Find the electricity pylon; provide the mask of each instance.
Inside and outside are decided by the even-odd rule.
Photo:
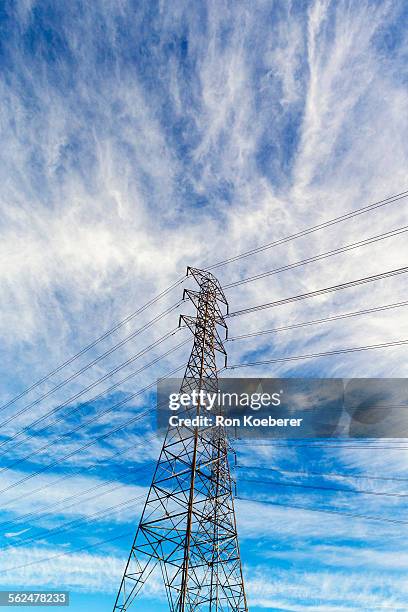
[[[179,427],[168,427],[114,607],[114,612],[124,612],[132,608],[145,609],[136,599],[142,587],[157,567],[161,570],[170,612],[248,612],[244,587],[228,458],[229,447],[223,427]],[[189,394],[193,391],[214,392],[218,390],[216,351],[227,355],[218,331],[219,325],[227,330],[220,303],[228,309],[228,304],[219,282],[211,273],[188,267],[187,274],[193,276],[199,286],[199,291],[184,290],[196,309],[196,317],[182,315],[181,319],[194,335],[193,347],[187,365],[180,392]],[[185,409],[183,417],[200,415],[205,408],[199,405]]]

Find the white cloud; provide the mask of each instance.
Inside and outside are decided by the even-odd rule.
[[[101,2],[83,8],[81,20],[70,20],[68,11],[58,26],[77,68],[66,67],[61,57],[57,72],[38,53],[27,57],[18,38],[10,37],[7,44],[14,71],[0,81],[2,138],[0,193],[2,212],[0,251],[0,328],[4,374],[3,397],[14,394],[103,332],[183,273],[186,264],[210,263],[265,243],[406,188],[408,97],[402,75],[405,64],[406,34],[402,32],[400,46],[388,54],[377,40],[396,19],[400,3],[353,3],[316,0],[304,11],[291,2],[279,13],[268,1],[232,6],[210,1],[204,18],[180,4],[162,9],[152,30],[161,31],[160,39],[147,44],[139,27],[140,14],[124,2],[117,5]],[[321,562],[337,566],[332,572],[275,573],[267,590],[264,578],[248,574],[253,605],[303,611],[309,608],[299,600],[319,591],[313,610],[324,612],[373,608],[387,602],[397,611],[406,599],[406,587],[397,579],[395,593],[388,597],[372,590],[376,583],[387,593],[387,577],[378,583],[377,569],[381,566],[395,572],[405,563],[406,550],[392,563],[395,529],[383,527],[392,550],[375,550],[370,562],[374,569],[363,586],[361,578],[340,569],[368,559],[368,548],[348,550],[341,567],[339,547],[313,547]],[[231,310],[304,292],[406,264],[407,241],[403,236],[255,282],[228,293]],[[264,350],[263,358],[343,348],[408,337],[406,310],[401,309],[228,345],[230,363],[239,362],[250,351]],[[377,211],[218,270],[223,282],[258,273],[407,223],[404,200]],[[280,542],[319,537],[324,529],[337,543],[347,536],[371,542],[374,524],[328,515],[271,507],[262,512],[262,523],[252,521],[260,506],[238,501],[239,525],[245,546],[263,534]],[[230,336],[405,299],[405,281],[400,277],[231,321]],[[123,565],[114,552],[111,556],[80,553],[25,570],[13,579],[25,585],[46,584],[59,587],[62,573],[73,587],[115,591]],[[315,362],[323,376],[407,376],[406,347],[346,355]],[[85,374],[2,431],[13,433],[152,341],[177,324],[178,312]],[[320,457],[320,467],[338,462],[349,468],[401,474],[406,466],[406,452],[340,451]],[[56,503],[101,481],[88,476],[74,478],[47,489],[47,503]],[[103,349],[182,297],[180,287],[105,343]],[[125,392],[137,390],[176,364],[171,356],[120,388]],[[245,450],[253,458],[294,463],[302,460],[296,449]],[[137,462],[157,455],[157,444],[140,446],[138,433],[126,432],[128,443],[136,450],[125,457]],[[82,466],[109,456],[106,446],[97,445],[71,458],[70,465]],[[0,417],[5,418],[77,369],[76,362]],[[6,563],[19,564],[47,556],[45,548],[17,549]],[[137,65],[129,65],[117,23],[127,22],[129,43],[141,51]],[[190,71],[185,73],[175,52],[167,64],[164,55],[185,35]],[[46,473],[9,492],[6,500],[58,478]],[[38,458],[40,464],[75,449],[79,444],[70,438]],[[33,21],[32,2],[18,2],[19,36]],[[45,506],[39,491],[12,508],[19,512],[35,511]],[[102,507],[96,499],[65,512],[65,516],[88,515]],[[285,375],[292,364],[241,371],[245,374]],[[112,427],[143,405],[142,399],[112,415]],[[98,33],[104,31],[104,48],[114,57],[110,66],[100,65]],[[30,453],[48,440],[27,438],[21,449]],[[25,474],[11,471],[0,474],[2,488]],[[123,488],[123,498],[137,494],[141,486]],[[346,510],[353,503],[340,495],[336,500]],[[113,438],[109,450],[121,449],[121,437]],[[103,501],[117,503],[122,499],[117,492]],[[294,493],[292,502],[303,503],[307,497]],[[345,590],[341,602],[336,592],[340,581]],[[149,52],[157,69],[150,76]],[[92,358],[87,353],[78,362],[78,368]],[[366,511],[375,512],[375,503],[367,500]]]

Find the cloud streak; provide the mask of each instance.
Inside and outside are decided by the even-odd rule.
[[[0,271],[1,403],[50,370],[184,274],[186,265],[204,266],[406,189],[408,98],[405,79],[407,40],[403,2],[285,2],[198,2],[192,11],[190,4],[73,2],[66,6],[34,1],[6,2],[1,52]],[[268,525],[253,520],[259,505],[237,502],[252,606],[261,609],[307,610],[310,601],[318,612],[400,608],[408,595],[400,575],[406,566],[406,548],[399,551],[390,525],[374,536],[371,523],[265,506]],[[77,401],[101,397],[79,407],[70,403],[47,431],[21,437],[25,443],[1,457],[3,467],[50,442],[54,446],[0,476],[0,486],[6,486],[132,418],[152,402],[148,392],[102,417],[95,424],[57,442],[56,438],[186,361],[187,346],[123,383],[111,394],[105,390],[136,368],[129,366]],[[123,495],[146,490],[150,473],[131,472],[156,457],[159,442],[143,440],[143,428],[152,429],[150,418],[88,448],[9,493],[27,492],[73,471],[73,477],[47,489],[47,505],[106,481],[135,483],[124,487]],[[407,264],[407,241],[401,236],[228,291],[231,310],[305,292]],[[408,338],[407,312],[401,309],[230,343],[230,364],[259,356],[263,359]],[[407,202],[403,201],[217,270],[224,284],[407,224]],[[378,283],[231,320],[230,336],[404,300],[405,280],[394,278]],[[82,552],[22,571],[16,579],[25,585],[59,586],[63,570],[72,588],[114,592],[129,542],[115,544],[107,555]],[[322,467],[405,475],[405,451],[372,452],[342,449],[320,453],[288,449],[238,449],[242,459],[289,468]],[[251,369],[248,375],[407,376],[406,348],[366,353]],[[12,435],[93,382],[177,325],[176,311],[2,428],[2,436]],[[179,288],[0,415],[3,421],[179,300],[183,292]],[[110,500],[109,495],[47,518],[49,529],[75,516],[86,518]],[[41,545],[17,549],[3,563],[19,564],[47,556],[49,543],[46,537]],[[39,491],[10,507],[4,519],[47,506]],[[56,542],[58,550],[92,542],[82,530]],[[329,503],[324,495],[309,496],[293,491],[284,498],[293,503]],[[254,546],[261,532],[268,541],[270,557],[266,560]],[[330,503],[346,510],[355,507],[348,496],[336,495]],[[392,512],[393,506],[366,501],[367,512]],[[365,584],[350,568],[361,562],[369,566]],[[137,362],[139,368],[161,354],[159,348]],[[16,542],[23,531],[12,528],[3,533]],[[272,558],[276,563],[267,589],[264,581]],[[100,461],[94,472],[74,473]],[[131,514],[122,514],[116,523],[129,521]],[[305,559],[306,544],[316,560]],[[323,525],[331,540],[321,535]],[[335,591],[341,583],[342,600]]]

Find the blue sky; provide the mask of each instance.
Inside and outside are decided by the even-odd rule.
[[[187,265],[205,266],[406,189],[408,121],[406,3],[397,1],[223,2],[78,2],[18,0],[0,4],[0,208],[0,399],[3,404],[183,275]],[[181,298],[182,285],[0,414],[0,489],[5,489],[0,516],[0,588],[63,588],[72,591],[72,611],[111,609],[159,447],[151,414],[104,438],[100,437],[138,415],[154,403],[153,391],[129,396],[187,360],[189,344],[147,367],[149,363],[189,336],[182,330],[75,400],[74,396],[176,326],[186,303],[54,392],[53,388]],[[401,493],[408,483],[371,477],[407,478],[408,449],[335,446],[331,449],[237,444],[238,462],[238,484],[237,515],[250,611],[333,612],[408,608],[406,526],[293,508],[307,506],[387,518],[404,517],[405,498],[273,486],[277,473],[253,466],[281,469],[281,481]],[[227,291],[231,311],[407,265],[407,239],[405,234]],[[407,309],[400,309],[229,343],[229,363],[308,353],[408,338]],[[402,201],[216,270],[222,285],[405,225],[408,205]],[[405,300],[405,276],[231,319],[230,336]],[[407,350],[404,346],[237,371],[236,375],[261,376],[407,377]],[[147,587],[148,610],[165,610],[157,581]],[[30,422],[64,403],[55,416],[30,429]],[[305,471],[345,473],[364,478],[301,475]],[[145,364],[146,368],[126,381],[120,380]],[[255,499],[278,502],[289,507],[256,503]]]

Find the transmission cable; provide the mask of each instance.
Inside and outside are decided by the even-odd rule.
[[[81,467],[76,469],[72,472],[66,473],[56,479],[41,486],[26,492],[18,496],[6,501],[2,501],[2,509],[7,506],[23,499],[37,493],[41,492],[50,487],[54,487],[56,484],[68,479],[74,478],[75,476],[83,474],[83,468]],[[119,456],[123,455],[123,453],[130,450],[134,450],[134,443],[130,446],[119,450],[113,453],[109,458],[111,460]],[[103,460],[98,460],[87,466],[87,474],[105,462]]]
[[[14,527],[19,523],[28,519],[35,519],[40,520],[51,515],[51,517],[55,515],[55,509],[59,512],[68,510],[73,507],[77,507],[77,503],[75,502],[69,505],[63,505],[68,501],[77,500],[86,494],[100,489],[109,485],[115,482],[115,486],[100,493],[84,499],[81,503],[93,501],[120,489],[130,486],[129,483],[120,483],[115,479],[109,479],[82,491],[67,497],[53,505],[45,507],[40,511],[32,511],[7,521],[0,523],[0,528],[5,529],[9,527]],[[132,475],[135,473],[138,474],[146,471],[146,465],[134,471]],[[152,460],[147,462],[147,465],[157,462]]]
[[[355,518],[399,525],[408,525],[408,521],[401,520],[362,514],[345,512],[339,510],[326,508],[313,508],[296,504],[288,504],[266,500],[253,499],[248,497],[244,497],[239,495],[236,499],[253,502],[254,503],[272,505],[285,508],[301,510],[311,512],[334,514],[350,518]]]
[[[337,510],[325,509],[321,508],[319,509],[290,504],[284,504],[267,500],[256,500],[242,496],[237,496],[237,499],[254,503],[273,505],[290,509],[298,509],[313,512],[317,512],[335,514],[353,518],[360,518],[366,520],[371,520],[395,524],[408,524],[408,522],[357,514],[345,513]],[[59,557],[71,555],[74,553],[92,549],[113,541],[115,541],[134,534],[130,531],[129,531],[110,538],[101,540],[91,545],[87,545],[68,551],[64,551],[48,557],[10,568],[0,570],[0,574],[3,574],[46,562]]]
[[[374,480],[393,482],[408,482],[408,478],[395,477],[377,476],[370,474],[350,474],[334,472],[328,473],[319,472],[308,470],[309,471],[294,470],[290,470],[278,468],[272,468],[268,466],[260,465],[237,464],[234,467],[247,470],[264,470],[273,472],[279,474],[291,474],[303,476],[323,477],[332,478],[351,479]]]
[[[39,454],[43,451],[53,446],[56,442],[61,441],[98,420],[103,416],[122,406],[134,398],[143,394],[150,389],[156,386],[158,380],[154,380],[152,383],[133,393],[119,402],[94,415],[92,418],[80,424],[76,427],[62,434],[53,440],[23,457],[16,460],[12,463],[5,467],[0,469],[0,474],[5,471],[6,471]],[[19,444],[14,446],[21,445]]]
[[[205,268],[207,270],[211,270],[263,251],[315,232],[343,221],[360,215],[395,202],[407,197],[408,191],[403,191],[403,192],[390,196],[384,199],[368,205],[354,211],[351,211],[342,215],[290,235],[242,253],[211,265]]]
[[[31,428],[62,409],[107,378],[125,367],[152,348],[156,346],[177,332],[179,328],[177,330],[165,335],[155,343],[150,345],[141,352],[131,358],[93,383],[64,402],[43,415],[42,415],[28,425],[0,443],[0,447],[9,443]],[[132,372],[117,382],[86,401],[71,408],[71,414],[77,410],[81,409],[85,406],[89,405],[121,386],[121,385],[150,367],[188,343],[189,338],[176,345],[150,362],[144,365],[140,368]],[[22,440],[11,447],[0,453],[0,457],[6,454],[10,451],[25,443],[30,438],[42,433],[48,429],[51,425],[47,425],[43,428],[30,433]],[[64,414],[55,419],[54,424],[64,419]]]
[[[13,526],[17,523],[28,518],[44,518],[53,509],[67,510],[75,504],[69,506],[63,505],[68,501],[79,498],[86,494],[100,489],[114,483],[115,487],[85,500],[90,501],[125,486],[129,486],[129,483],[121,483],[117,485],[117,479],[109,479],[98,483],[98,484],[74,494],[70,495],[50,506],[46,506],[41,509],[34,510],[23,515],[16,516],[17,518],[0,523],[0,528],[3,529],[10,525]],[[153,442],[159,440],[158,433],[152,432],[138,441],[138,446],[147,447]],[[30,493],[37,493],[64,479],[71,478],[78,474],[82,476],[83,471],[80,467],[74,474],[66,474],[57,480],[35,490]],[[123,455],[127,451],[136,449],[133,443],[132,445],[120,450],[112,455],[111,459],[117,456]],[[157,460],[145,461],[145,465],[135,470],[132,469],[132,476],[137,473],[146,471],[146,464],[157,463]],[[1,504],[3,510],[5,506],[20,500],[30,494],[27,493]],[[91,467],[87,469],[87,475],[93,469],[101,462],[98,462]]]
[[[353,438],[322,438],[323,441],[317,442],[312,441],[305,443],[303,439],[297,441],[293,439],[288,439],[285,444],[272,440],[266,443],[258,440],[256,446],[261,446],[289,448],[324,448],[326,449],[333,448],[364,450],[388,450],[392,451],[399,450],[408,450],[408,446],[403,446],[399,445],[407,442],[400,441],[398,446],[385,445],[381,444],[373,444],[371,440],[372,439],[366,440],[359,439],[359,443]],[[245,445],[248,443],[255,447],[253,440],[249,441],[243,439],[239,439],[240,443]]]
[[[232,342],[238,340],[275,333],[323,323],[344,319],[371,313],[403,307],[408,305],[408,301],[393,303],[352,312],[345,313],[337,315],[325,317],[324,318],[282,326],[276,328],[257,331],[232,337],[226,339],[226,342]]]
[[[119,540],[130,535],[134,534],[134,531],[128,531],[111,538],[100,540],[95,543],[91,545],[87,545],[77,548],[72,549],[69,551],[64,551],[42,559],[17,566],[0,570],[0,575],[3,574],[35,565],[38,565],[42,563],[47,562],[56,558],[70,555],[74,553],[80,552],[86,550],[88,551],[92,549],[97,548],[104,544]]]
[[[145,310],[184,282],[186,277],[183,277],[164,290],[141,307],[126,317],[112,328],[108,330],[99,337],[83,348],[77,353],[51,371],[46,375],[34,383],[19,394],[9,400],[7,403],[0,407],[0,410],[5,409],[16,402],[19,399],[24,396],[57,373],[62,369],[77,359],[89,350],[95,347],[99,343],[126,324]]]
[[[225,318],[229,318],[265,309],[283,305],[305,299],[316,297],[325,294],[372,282],[397,275],[408,273],[408,266],[391,270],[370,276],[357,279],[336,285],[297,295],[271,302],[250,307],[237,311],[225,315]]]
[[[404,191],[376,202],[327,221],[311,227],[286,237],[240,254],[207,267],[206,269],[210,270],[253,254],[273,247],[293,239],[309,234],[347,219],[360,215],[364,213],[395,202],[408,196],[408,191]],[[182,277],[146,303],[99,337],[83,348],[77,353],[51,371],[46,375],[34,383],[19,394],[12,398],[0,408],[1,411],[9,406],[57,373],[63,368],[71,363],[131,320],[184,282],[186,277]]]
[[[33,478],[49,469],[58,465],[67,459],[75,455],[79,452],[86,449],[100,441],[122,430],[132,424],[140,420],[150,413],[151,409],[148,408],[137,415],[127,420],[117,427],[94,438],[90,441],[78,448],[68,453],[61,458],[52,462],[44,466],[35,472],[28,475],[0,490],[1,494]],[[160,379],[158,379],[159,381],[172,376],[179,371],[186,368],[184,363],[179,366]],[[127,399],[130,400],[135,394],[134,394]],[[11,467],[3,468],[7,470]]]
[[[70,382],[109,355],[160,320],[179,307],[183,300],[182,300],[158,315],[143,326],[122,340],[107,351],[99,356],[91,362],[87,364],[64,380],[47,392],[20,410],[7,420],[2,423],[1,426],[7,423],[12,419],[17,417],[26,412],[56,391]]]
[[[226,367],[227,370],[231,370],[239,368],[270,364],[273,363],[280,363],[327,356],[372,350],[373,350],[395,346],[400,346],[408,344],[408,339],[377,344],[354,347],[329,351],[284,357],[265,360],[254,362],[246,362],[238,364],[234,364]]]
[[[131,505],[135,502],[146,497],[145,492],[125,501],[100,510],[81,518],[70,521],[61,527],[57,527],[49,530],[44,530],[44,533],[34,536],[21,539],[17,542],[3,546],[3,550],[10,548],[16,548],[36,541],[45,537],[57,535],[66,531],[70,531],[70,528],[77,526],[89,521],[90,519],[101,518],[105,518],[110,516],[112,511],[121,509]]]
[[[408,226],[403,226],[387,232],[353,243],[348,244],[338,248],[322,253],[267,271],[228,284],[223,287],[225,290],[245,284],[273,275],[312,263],[318,261],[323,260],[332,256],[353,250],[386,239],[402,234],[408,231]]]
[[[85,499],[82,503],[92,501],[101,497],[109,494],[116,490],[129,486],[129,483],[123,483],[117,484],[117,479],[110,479],[102,482],[89,488],[72,495],[66,497],[55,504],[47,506],[39,511],[35,510],[19,516],[16,518],[0,523],[0,528],[4,529],[10,526],[14,526],[24,520],[31,518],[38,520],[52,514],[57,509],[60,511],[65,511],[77,505],[76,502],[67,506],[65,502],[80,498],[88,493],[91,493],[114,483],[114,487]],[[159,434],[152,432],[149,436],[144,439],[139,440],[139,444],[146,447],[154,441],[159,440]],[[132,476],[136,473],[146,472],[146,467],[152,464],[156,464],[158,460],[152,460],[146,462],[143,466],[132,472]],[[128,448],[122,449],[114,455],[121,454],[128,450],[134,450],[134,444]],[[43,487],[38,490],[43,490],[53,482]],[[69,473],[59,480],[71,476]],[[82,473],[82,470],[78,470],[78,473]],[[6,505],[12,502],[8,501]]]
[[[302,483],[285,482],[266,480],[240,478],[240,482],[244,482],[257,484],[282,486],[339,492],[351,493],[402,498],[408,497],[408,494],[362,490],[348,489],[333,487],[310,485]],[[78,524],[95,516],[99,516],[101,513],[106,514],[106,509],[81,519],[77,519],[55,530],[48,531],[46,535],[59,533],[66,530],[66,528],[73,524]],[[87,490],[70,497],[66,499],[75,499],[87,493],[105,486],[111,482],[117,482],[113,480],[101,483]],[[85,499],[85,502],[93,500],[107,494],[111,493],[115,490],[128,486],[128,483],[122,483],[98,495]],[[57,505],[47,509],[47,512],[41,514],[36,518],[43,518],[51,513],[50,511],[57,506],[67,500],[61,500]],[[35,541],[40,535],[29,539],[25,538],[17,543],[17,546],[28,542]],[[19,521],[38,513],[32,512],[18,518]],[[10,521],[0,525],[0,527],[5,527],[8,523],[15,524],[15,521]],[[243,466],[250,469],[257,469],[257,466]],[[71,506],[63,507],[62,510],[66,510],[76,504],[72,504]],[[107,510],[110,510],[122,505],[122,503]],[[139,471],[145,471],[146,467],[142,467]],[[289,473],[300,473],[298,472],[293,472],[289,471]],[[308,474],[304,472],[300,474]]]
[[[281,487],[290,487],[301,488],[310,490],[327,491],[334,492],[351,493],[367,495],[392,497],[399,498],[408,498],[408,493],[383,492],[377,491],[372,491],[360,489],[350,489],[319,485],[310,485],[303,483],[299,483],[265,480],[241,478],[240,481],[242,482],[265,485],[270,485]]]

